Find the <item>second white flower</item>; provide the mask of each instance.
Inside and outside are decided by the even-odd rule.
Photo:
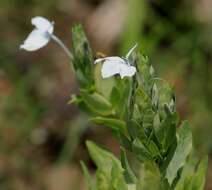
[[[103,67],[102,65],[101,73],[103,78],[107,78],[112,76],[116,74],[119,74],[121,78],[124,78],[126,76],[131,77],[136,73],[136,69],[135,67],[130,65],[129,55],[130,57],[130,55],[137,46],[137,43],[128,53],[125,58],[121,58],[117,56],[108,57],[106,58],[102,58],[95,60],[94,64],[98,63],[99,62],[103,62]]]

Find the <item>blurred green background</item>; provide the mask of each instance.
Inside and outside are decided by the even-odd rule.
[[[0,5],[0,189],[7,190],[70,190],[87,189],[79,167],[79,160],[82,159],[86,161],[92,172],[95,168],[88,156],[84,143],[85,139],[91,139],[110,148],[115,154],[119,155],[119,147],[107,129],[93,125],[87,122],[87,116],[81,114],[75,105],[67,105],[70,95],[77,92],[78,88],[71,69],[68,57],[64,53],[54,42],[50,42],[47,46],[36,52],[28,52],[19,50],[19,46],[33,28],[30,21],[32,17],[39,15],[55,21],[55,33],[71,50],[71,28],[74,23],[82,23],[94,52],[99,51],[107,55],[124,55],[137,41],[139,45],[139,50],[150,57],[150,61],[153,65],[158,76],[167,80],[174,85],[177,96],[177,105],[181,120],[188,120],[194,134],[194,145],[201,158],[204,154],[209,154],[208,180],[206,190],[212,189],[212,173],[212,165],[210,161],[212,157],[212,84],[212,0],[133,0],[129,1],[123,0],[32,0],[1,0]]]

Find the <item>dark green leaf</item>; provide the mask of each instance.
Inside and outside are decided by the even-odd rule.
[[[138,135],[138,133],[141,127],[136,120],[132,119],[127,123],[127,129],[132,139],[135,139]]]
[[[176,136],[176,127],[178,116],[176,112],[172,114],[167,116],[164,120],[160,122],[159,115],[157,114],[155,115],[153,124],[154,132],[154,133],[157,138],[158,142],[162,145],[162,149],[164,153],[165,153],[175,140]]]
[[[122,133],[120,133],[120,136],[122,144],[125,148],[131,152],[132,150],[132,143],[129,138]]]
[[[137,138],[144,144],[147,144],[148,140],[147,135],[146,137],[145,131],[143,127],[143,126],[140,125],[136,120],[132,119],[128,122],[127,127],[128,131],[131,137],[132,140],[133,138],[133,140]]]
[[[153,158],[154,156],[154,158],[159,156],[160,157],[161,157],[159,148],[157,146],[154,142],[154,141],[151,140],[148,147],[152,155]]]
[[[93,61],[93,56],[92,51],[89,44],[87,39],[82,28],[82,26],[78,25],[74,25],[72,32],[72,36],[73,56],[73,61],[72,59],[73,66],[76,76],[77,79],[79,83],[80,87],[87,88],[94,84],[94,71],[93,67],[94,67]]]
[[[137,179],[135,175],[128,162],[126,154],[124,149],[122,147],[121,149],[121,153],[120,151],[121,157],[121,162],[122,166],[125,170],[124,169],[124,174],[126,183],[134,183],[134,185],[137,181]]]
[[[179,169],[183,166],[185,162],[187,157],[191,151],[192,147],[192,135],[187,123],[185,122],[183,122],[178,132],[179,136],[177,140],[177,147],[172,159],[169,164],[166,172],[166,176],[165,176],[168,180],[169,184],[172,184],[173,181],[176,176]]]
[[[136,156],[139,161],[144,162],[151,161],[152,159],[151,153],[149,151],[141,142],[139,139],[135,139],[133,142],[132,147],[132,151]]]

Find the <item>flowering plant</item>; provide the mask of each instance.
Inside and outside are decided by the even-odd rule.
[[[84,163],[80,162],[90,190],[172,190],[203,190],[205,182],[205,174],[207,167],[207,157],[203,158],[199,164],[194,154],[192,146],[192,134],[188,126],[188,122],[179,122],[178,114],[176,108],[176,100],[173,87],[165,81],[155,76],[154,69],[146,57],[139,53],[134,53],[132,58],[129,57],[137,45],[132,48],[125,58],[116,57],[100,58],[95,61],[90,46],[81,26],[76,25],[73,27],[72,38],[73,46],[72,53],[68,51],[76,78],[80,88],[79,94],[71,96],[70,103],[76,103],[81,110],[89,115],[91,122],[110,128],[113,135],[120,144],[120,160],[116,157],[108,150],[90,141],[86,142],[87,147],[90,155],[97,167],[96,178],[96,184],[94,184]],[[128,159],[128,154],[132,154],[137,160],[137,169],[133,168]],[[27,39],[22,47],[28,48],[27,44],[31,40]],[[52,36],[51,31],[47,34]],[[36,47],[42,47],[44,43],[41,45]],[[36,24],[37,28],[36,30],[40,30]],[[35,31],[40,34],[41,32]]]

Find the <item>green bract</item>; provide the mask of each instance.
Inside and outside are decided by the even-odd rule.
[[[107,79],[102,79],[100,74],[101,68],[101,62],[94,67],[94,61],[92,51],[81,27],[79,26],[74,26],[73,31],[73,67],[79,84],[80,90],[79,94],[72,96],[71,103],[76,103],[82,111],[87,113],[91,116],[90,121],[110,128],[121,146],[121,159],[116,158],[110,151],[89,141],[86,144],[91,157],[97,167],[96,178],[96,184],[94,184],[84,164],[82,162],[82,168],[88,183],[89,190],[191,190],[204,190],[205,176],[207,165],[207,158],[205,158],[198,164],[192,161],[193,157],[192,144],[192,135],[187,122],[183,122],[179,125],[178,114],[176,110],[176,102],[173,87],[166,82],[155,77],[153,68],[149,63],[147,58],[139,53],[134,55],[133,62],[137,69],[137,73],[132,78],[126,77],[122,79],[117,75]],[[137,167],[136,171],[131,163],[128,161],[127,152],[137,158]]]

